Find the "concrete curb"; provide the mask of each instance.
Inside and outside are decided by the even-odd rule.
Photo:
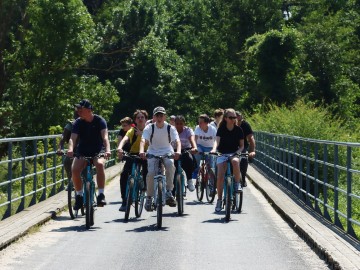
[[[248,177],[256,188],[260,191],[273,207],[281,216],[297,233],[318,255],[322,259],[326,261],[331,269],[360,269],[360,246],[359,241],[345,234],[341,235],[338,230],[331,224],[326,222],[321,216],[317,216],[306,210],[307,206],[295,198],[291,198],[291,194],[286,192],[264,177],[260,172],[255,170],[251,165],[248,169]]]

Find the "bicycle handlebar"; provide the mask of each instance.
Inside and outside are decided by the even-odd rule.
[[[247,157],[250,155],[247,153],[235,153],[229,156],[230,157],[236,156],[239,157]],[[226,155],[219,152],[209,152],[209,155],[221,156]]]

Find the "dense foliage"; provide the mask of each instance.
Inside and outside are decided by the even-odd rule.
[[[63,125],[66,119],[71,117],[73,103],[85,97],[93,101],[97,113],[103,115],[109,122],[111,129],[123,116],[131,115],[135,108],[143,108],[151,112],[154,106],[163,105],[173,114],[181,113],[193,121],[201,112],[211,113],[215,107],[231,107],[251,113],[258,113],[270,107],[263,105],[270,102],[288,108],[298,105],[298,100],[304,98],[316,107],[324,105],[330,109],[330,113],[345,125],[353,126],[360,115],[360,64],[359,41],[360,31],[360,0],[302,0],[298,1],[262,0],[130,0],[47,0],[21,1],[3,0],[0,4],[0,126],[0,137],[25,136],[48,134],[51,126]]]

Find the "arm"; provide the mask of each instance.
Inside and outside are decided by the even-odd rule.
[[[140,145],[139,154],[140,158],[145,159],[145,154],[144,150],[145,148],[145,144],[148,142],[143,138],[141,138]]]
[[[70,138],[69,141],[68,149],[67,154],[68,157],[73,157],[74,153],[73,152],[74,146],[74,142],[76,142],[78,137],[78,134],[74,133],[72,133]]]
[[[244,139],[240,139],[239,142],[239,148],[236,152],[239,154],[241,154],[242,150],[243,152],[244,146]]]
[[[180,158],[181,152],[181,143],[180,139],[177,139],[176,142],[176,146],[177,152],[175,152],[175,154],[174,159],[177,160]]]
[[[255,140],[253,134],[249,134],[247,137],[247,139],[249,143],[249,156],[250,158],[254,158],[256,154],[255,153]]]
[[[217,152],[217,146],[218,146],[220,141],[220,137],[218,136],[216,136],[216,139],[213,146],[213,149],[210,151],[214,153]]]
[[[191,151],[192,154],[195,154],[197,151],[197,145],[195,139],[195,135],[191,135],[189,138],[190,143],[192,148]]]
[[[118,139],[118,148],[123,138],[123,136],[119,135],[117,139]]]
[[[102,131],[101,129],[101,134],[105,148],[105,158],[106,158],[110,157],[111,153],[110,148],[110,144],[108,136],[108,131],[107,129],[103,129]]]
[[[65,141],[66,142],[68,143],[70,139],[71,135],[71,131],[65,128],[63,131],[60,141],[58,146],[57,153],[61,153],[64,148]]]
[[[122,149],[125,144],[129,141],[129,137],[125,135],[121,141],[120,142],[117,149],[118,155],[120,160],[121,158],[122,160],[123,153],[123,149]]]

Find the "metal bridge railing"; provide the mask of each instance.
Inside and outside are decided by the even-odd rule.
[[[350,143],[310,139],[292,136],[262,132],[254,132],[256,143],[256,156],[255,165],[263,171],[268,177],[273,179],[289,190],[308,205],[338,227],[357,239],[360,239],[360,143]]]
[[[46,199],[63,190],[67,180],[63,165],[63,157],[57,156],[56,151],[61,135],[50,135],[48,136],[26,137],[18,138],[0,139],[0,220],[4,219],[30,206]],[[106,168],[116,164],[117,131],[109,131],[109,137],[112,153],[111,157],[106,163]]]

